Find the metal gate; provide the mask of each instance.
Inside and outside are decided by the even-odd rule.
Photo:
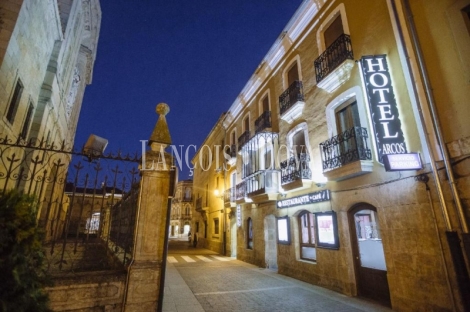
[[[47,261],[47,269],[54,275],[99,270],[122,268],[129,263],[131,256],[135,218],[139,188],[139,177],[138,165],[141,159],[138,154],[130,155],[119,152],[115,154],[103,154],[91,152],[77,151],[69,148],[63,143],[59,145],[50,144],[47,140],[13,141],[6,137],[0,139],[0,195],[4,195],[8,190],[15,189],[25,194],[34,196],[38,227],[43,230]]]

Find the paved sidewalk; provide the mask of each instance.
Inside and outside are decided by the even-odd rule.
[[[355,312],[368,311],[388,312],[392,310],[379,305],[356,297],[349,297],[327,289],[309,284],[235,259],[226,257],[228,261],[217,261],[222,257],[216,253],[202,248],[193,248],[179,242],[170,244],[169,256],[179,259],[178,263],[167,263],[163,312],[181,312],[204,311],[208,312],[257,311],[290,311],[316,311],[320,312],[329,311]],[[206,259],[212,259],[209,263]]]
[[[194,295],[173,264],[167,262],[166,272],[165,279],[164,298],[163,303],[163,312],[204,312],[204,310],[199,302]]]

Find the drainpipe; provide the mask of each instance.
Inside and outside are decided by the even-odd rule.
[[[404,10],[405,17],[408,21],[412,45],[416,52],[417,64],[418,68],[423,80],[427,100],[433,123],[433,129],[442,153],[446,172],[449,179],[449,184],[457,210],[462,231],[462,236],[464,244],[463,249],[460,244],[460,240],[457,232],[453,230],[449,218],[448,210],[443,193],[434,159],[431,150],[430,152],[431,164],[437,188],[446,227],[446,236],[449,246],[452,259],[463,304],[465,311],[470,310],[470,279],[466,265],[464,253],[466,253],[468,261],[470,258],[470,236],[468,232],[468,228],[464,213],[456,186],[454,176],[447,149],[444,141],[428,74],[426,68],[411,10],[408,0],[403,0]],[[401,44],[406,55],[408,70],[413,82],[415,81],[411,70],[406,46],[404,43],[402,30],[400,21],[398,17],[395,0],[390,0],[392,6],[394,18],[398,28],[400,37]],[[424,120],[420,109],[420,118],[423,126],[423,130],[427,133]],[[428,137],[426,135],[426,143],[430,146]],[[416,88],[413,83],[413,88],[416,96]],[[417,102],[420,105],[419,99],[416,98]]]

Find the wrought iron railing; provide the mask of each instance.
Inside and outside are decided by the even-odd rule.
[[[299,101],[304,101],[303,86],[302,82],[300,81],[295,81],[280,95],[279,99],[280,109],[280,115],[282,115],[288,110],[296,103]]]
[[[271,128],[272,124],[271,123],[271,111],[264,111],[255,121],[255,133],[258,133],[268,128]]]
[[[288,159],[280,163],[281,173],[281,183],[282,185],[302,179],[311,180],[312,176],[311,169],[309,168],[309,164],[310,158],[309,154],[303,153],[291,157]]]
[[[245,180],[246,184],[246,192],[248,196],[254,194],[260,194],[265,193],[274,192],[278,191],[279,187],[278,180],[279,170],[264,170],[258,172]]]
[[[322,80],[347,59],[354,60],[350,36],[346,34],[343,34],[335,40],[314,62],[317,83]]]
[[[183,202],[192,202],[193,199],[192,196],[183,196],[182,201]]]
[[[44,231],[45,263],[47,270],[54,275],[68,274],[78,272],[113,269],[113,265],[108,260],[112,258],[118,260],[126,266],[131,256],[132,243],[139,175],[137,168],[140,157],[123,156],[120,152],[114,155],[92,154],[68,147],[64,144],[55,145],[47,140],[32,139],[28,141],[14,140],[5,137],[0,139],[0,196],[4,195],[11,189],[15,189],[24,194],[34,196],[38,210],[38,226]]]
[[[321,143],[320,144],[320,148],[324,172],[337,168],[349,163],[360,160],[372,160],[372,154],[367,142],[368,136],[367,129],[362,127],[354,127]]]
[[[236,200],[236,187],[232,187],[224,191],[224,203],[234,203]]]
[[[251,135],[249,130],[246,130],[238,139],[238,150],[240,151],[243,147],[250,139],[250,135]]]
[[[237,200],[244,199],[246,196],[246,184],[244,181],[236,185],[236,198]]]

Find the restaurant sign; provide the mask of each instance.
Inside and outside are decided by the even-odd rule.
[[[375,138],[378,154],[378,160],[383,163],[382,156],[390,154],[403,154],[407,153],[406,145],[401,127],[401,122],[399,118],[399,113],[386,57],[386,55],[376,55],[372,56],[364,56],[361,58],[362,72],[364,79],[366,91],[370,108],[370,112],[375,134]]]
[[[320,202],[329,201],[330,199],[330,191],[328,190],[324,190],[316,192],[315,192],[303,195],[282,200],[277,201],[277,208],[287,208],[295,206],[304,205]]]

